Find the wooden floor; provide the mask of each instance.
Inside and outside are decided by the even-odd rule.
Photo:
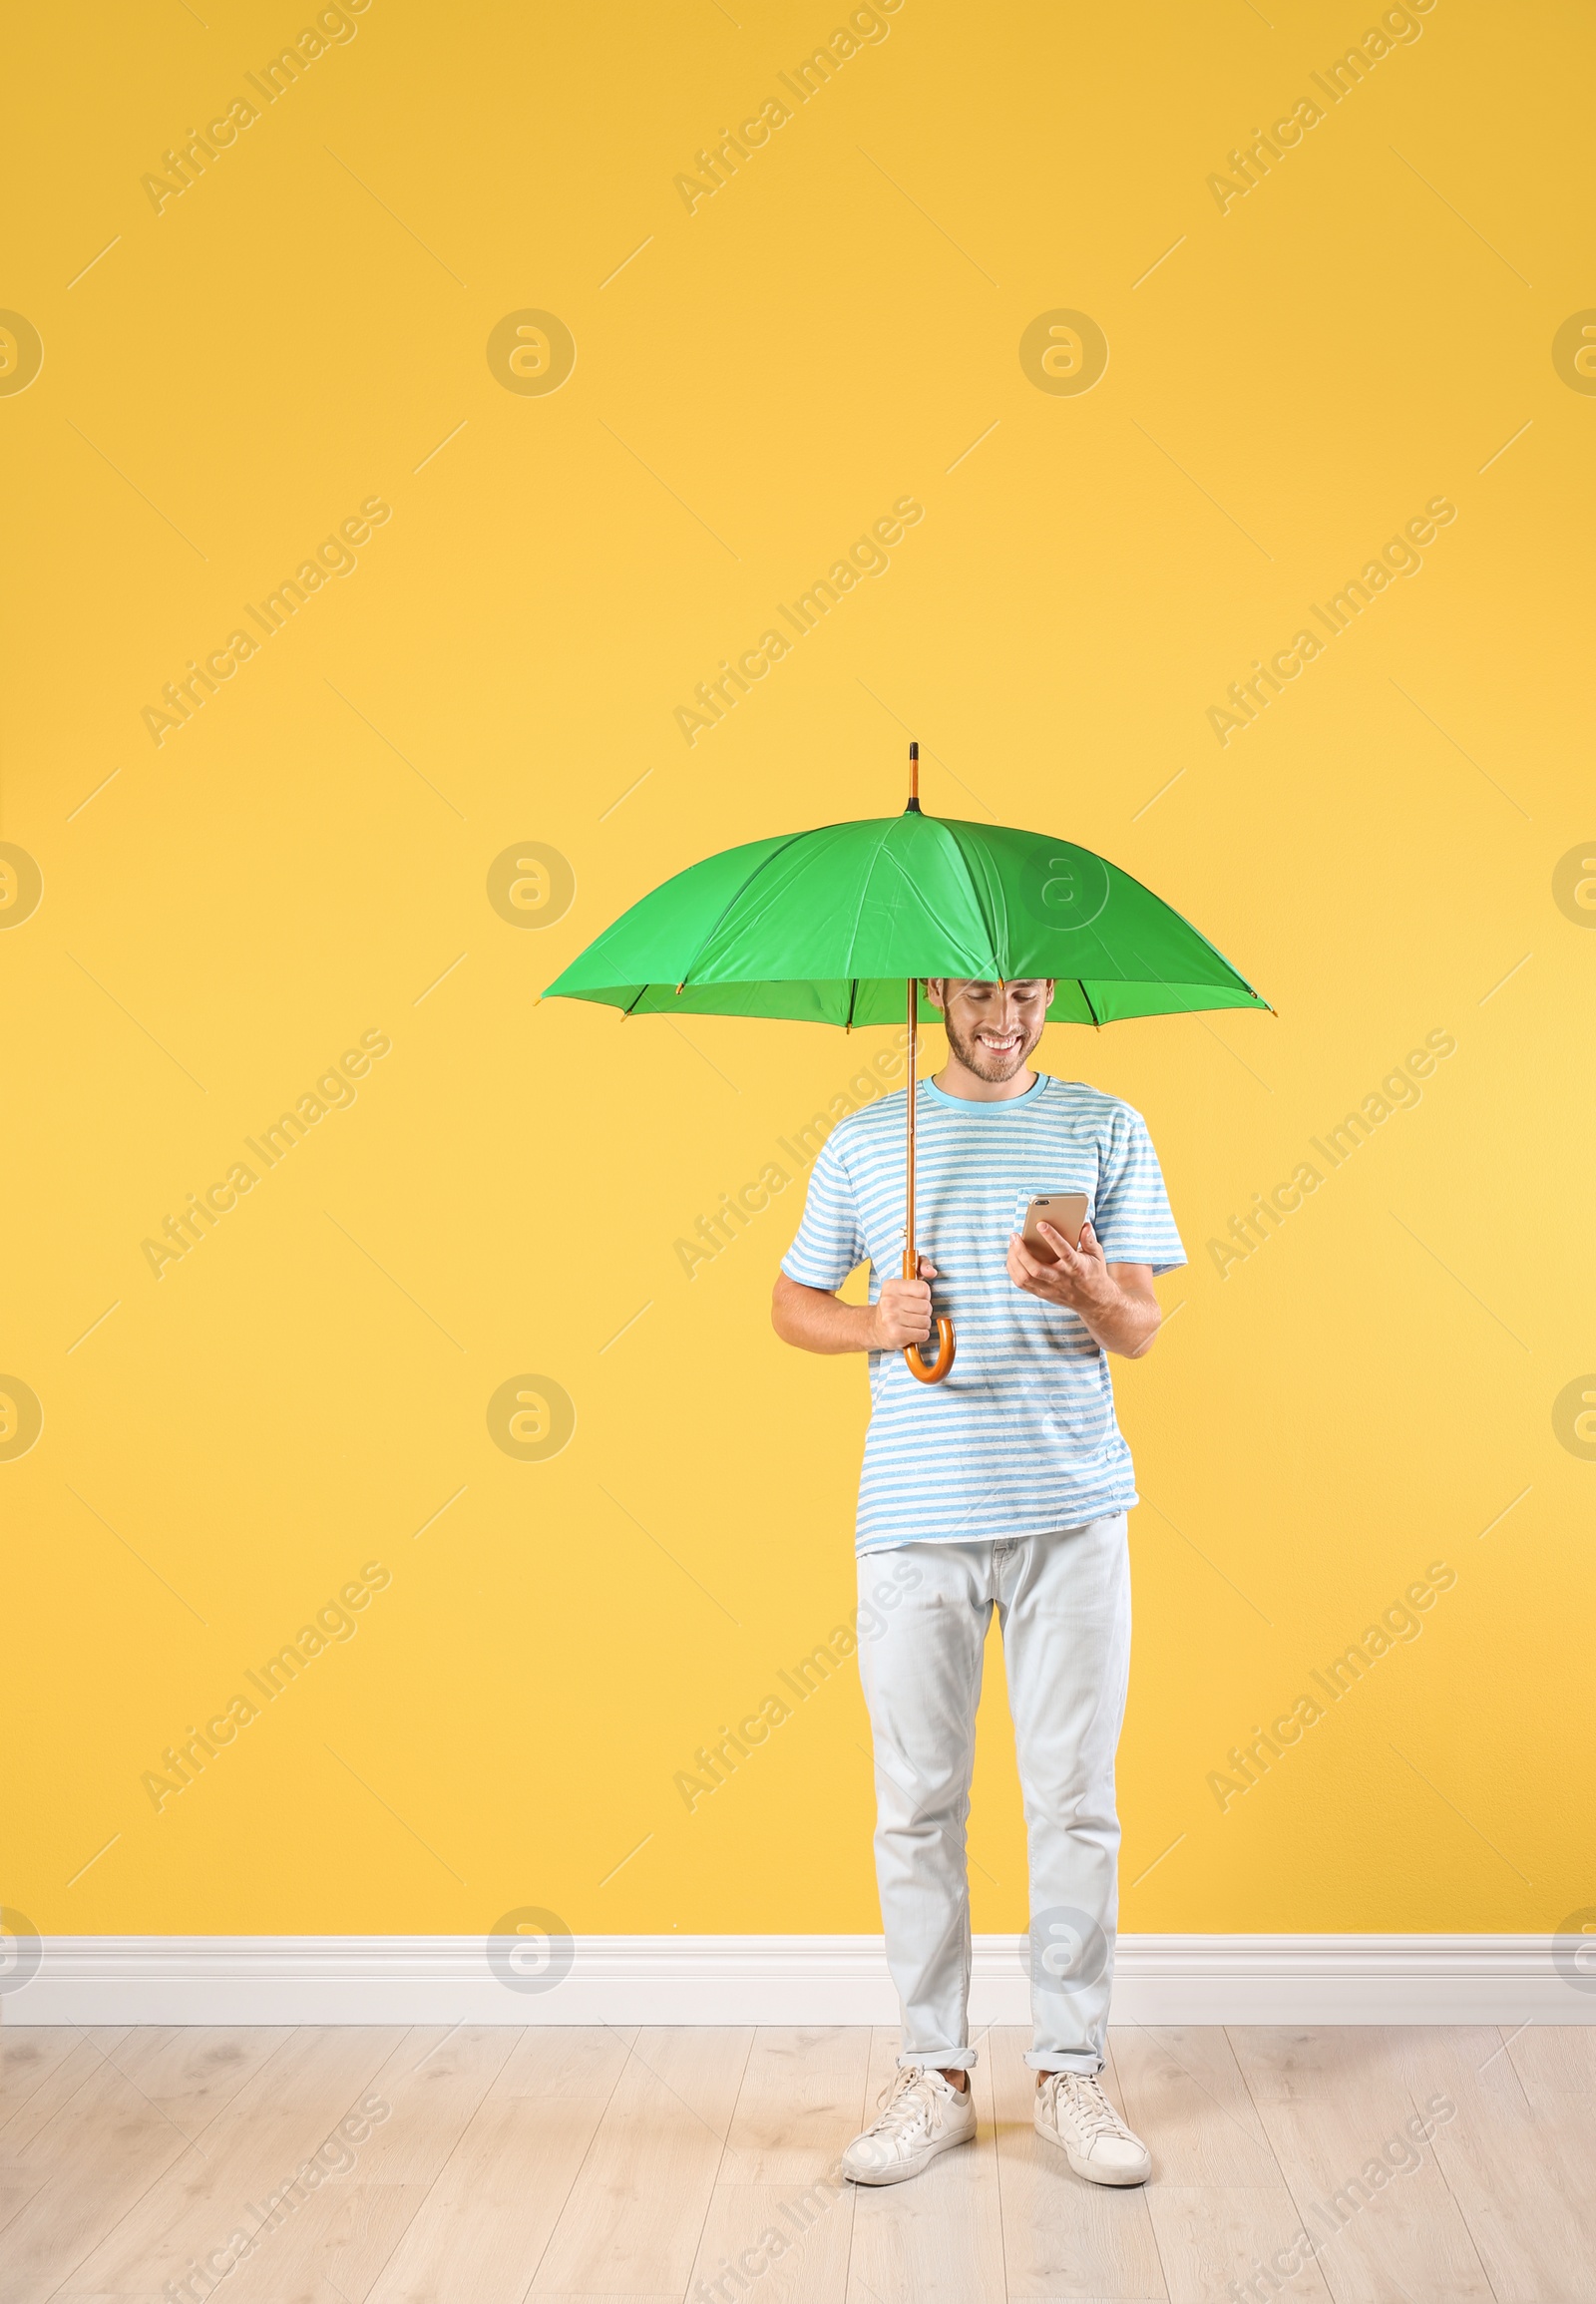
[[[894,2070],[896,2035],[859,2029],[17,2030],[0,2035],[0,2298],[7,2304],[151,2299],[204,2262],[226,2304],[676,2304],[698,2294],[770,2304],[976,2304],[1007,2298],[1208,2300],[1248,2294],[1380,2303],[1585,2304],[1596,2297],[1596,2030],[1116,2030],[1106,2083],[1154,2153],[1154,2182],[1122,2194],[1082,2184],[1031,2130],[1022,2034],[988,2035],[976,2079],[981,2136],[908,2185],[864,2193],[823,2180]],[[384,2112],[361,2142],[327,2152],[351,2163],[290,2195],[263,2229],[264,2206],[373,2091]],[[1304,2227],[1322,2244],[1317,2258],[1265,2271]],[[1451,2107],[1428,2142],[1412,2147],[1407,2123]],[[245,2234],[253,2248],[220,2279]]]

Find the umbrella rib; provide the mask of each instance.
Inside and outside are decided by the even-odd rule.
[[[1000,884],[983,879],[980,884],[971,859],[951,820],[941,819],[963,873],[967,889],[987,935],[992,956],[1000,978],[1003,953],[1007,940],[1007,923],[1006,904],[1003,908],[1003,938],[998,937],[992,897],[1002,893]]]
[[[1098,1016],[1085,983],[1083,979],[1077,977],[1076,981],[1087,1009],[1090,1020],[1095,1027],[1101,1028],[1102,1019]]]
[[[703,937],[682,973],[680,981],[684,984],[690,979],[692,967],[734,906],[738,904],[763,871],[791,846],[807,835],[796,832],[769,852],[753,869],[729,898]]]
[[[893,831],[901,820],[894,818],[885,820],[861,882],[861,902],[870,889],[878,866],[887,850]],[[855,960],[855,949],[859,936],[859,921],[856,917],[849,942],[849,948],[845,964],[851,969]],[[902,874],[902,867],[895,856],[889,859]],[[850,1005],[850,1022],[852,1013],[852,999]]]
[[[1173,915],[1188,932],[1222,964],[1232,979],[1273,1013],[1279,1013],[1251,984],[1212,941],[1186,917],[1130,874],[1115,865],[1114,870],[1127,882]],[[1154,975],[1150,980],[1160,982],[1175,980]]]
[[[893,832],[905,821],[904,816],[885,820],[864,881],[867,892],[873,884],[877,869],[884,861],[898,877],[900,902],[904,890],[913,892],[917,885],[902,858],[890,846]],[[851,967],[855,963],[859,925],[857,919],[850,943],[846,964]],[[969,867],[961,846],[949,832],[954,852],[964,868],[968,885],[970,881]],[[934,826],[948,834],[948,820],[922,816],[918,821],[925,826]],[[983,926],[990,929],[982,913]]]

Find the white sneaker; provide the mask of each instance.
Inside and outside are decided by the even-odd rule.
[[[960,2092],[934,2068],[904,2068],[878,2102],[881,2108],[874,2122],[851,2141],[842,2154],[841,2165],[846,2178],[857,2183],[878,2185],[903,2181],[920,2173],[937,2154],[976,2139],[977,2125],[971,2086]]]
[[[1087,2180],[1104,2185],[1129,2186],[1143,2183],[1151,2176],[1151,2155],[1108,2101],[1097,2077],[1068,2072],[1045,2073],[1035,2093],[1034,2123],[1037,2133],[1064,2150],[1074,2173]]]

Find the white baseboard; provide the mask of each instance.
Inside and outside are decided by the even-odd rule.
[[[879,1936],[578,1937],[568,1974],[547,1990],[512,1989],[491,1970],[482,1937],[54,1937],[43,1940],[37,1973],[0,1999],[4,2025],[896,2025],[899,2015]],[[1590,2024],[1596,2021],[1596,1990],[1567,1980],[1547,1935],[1183,1935],[1122,1937],[1118,1945],[1112,2020],[1129,2025]],[[977,1937],[971,2002],[974,2025],[1030,2023],[1024,1937]]]

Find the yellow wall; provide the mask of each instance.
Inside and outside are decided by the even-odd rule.
[[[1586,12],[1431,5],[1339,103],[1313,83],[1366,25],[1328,0],[1120,12],[904,0],[806,104],[779,81],[845,18],[795,1],[458,13],[372,0],[272,104],[245,80],[313,18],[255,0],[224,17],[201,7],[29,17],[8,174],[32,215],[0,292],[43,341],[9,354],[5,839],[28,857],[1,937],[10,1111],[2,1367],[43,1402],[43,1433],[1,1466],[18,1780],[5,1895],[46,1931],[479,1930],[529,1904],[589,1931],[874,1929],[863,1706],[839,1677],[689,1815],[672,1777],[845,1614],[865,1371],[784,1351],[764,1309],[798,1190],[689,1281],[673,1245],[886,1043],[787,1024],[635,1022],[536,994],[619,908],[698,855],[780,828],[899,806],[907,735],[923,740],[928,807],[1053,830],[1103,851],[1196,919],[1280,1012],[1050,1032],[1043,1061],[1131,1099],[1148,1116],[1193,1261],[1162,1288],[1175,1324],[1118,1388],[1147,1500],[1132,1522],[1138,1643],[1122,1761],[1125,1923],[1135,1929],[1550,1929],[1588,1897],[1590,1514],[1596,1467],[1559,1395],[1593,1366],[1590,1124],[1589,526],[1596,399],[1559,328],[1591,305]],[[904,495],[926,517],[722,724],[686,743],[675,710]],[[1207,1777],[1435,1561],[1456,1580],[1363,1684],[1223,1813]],[[324,1654],[158,1813],[141,1777],[369,1563],[388,1580]],[[1268,1244],[1221,1274],[1206,1247],[1433,1031],[1456,1048]],[[155,1271],[142,1245],[368,1032],[390,1049],[190,1254]],[[1435,498],[1456,515],[1257,720],[1221,742],[1208,713]],[[356,557],[176,730],[143,716],[368,499],[390,509]],[[984,1721],[973,1846],[978,1927],[1024,1925],[1022,1840],[998,1678]],[[532,1371],[570,1394],[576,1435],[549,1461],[517,1461],[489,1436],[490,1397]],[[1020,338],[1059,308],[1087,314],[1110,353],[1089,391],[1043,391]],[[576,898],[516,926],[488,901],[490,867],[535,842],[566,860]],[[556,391],[512,391],[500,323],[556,314],[578,355]],[[672,179],[774,97],[794,115],[691,211]],[[140,181],[242,96],[261,113],[177,195]],[[1308,98],[1326,115],[1221,207],[1228,153]]]

